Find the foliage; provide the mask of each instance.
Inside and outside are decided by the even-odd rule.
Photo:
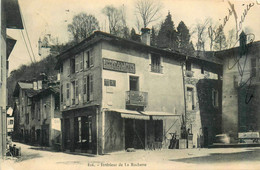
[[[109,28],[110,34],[112,34],[121,37],[125,38],[129,38],[129,30],[126,24],[126,17],[125,13],[124,6],[117,8],[111,5],[109,5],[104,8],[103,7],[102,13],[106,15],[108,19],[109,23]]]
[[[131,40],[140,42],[141,40],[139,35],[137,34],[136,33],[134,28],[133,27],[130,34],[130,38]]]
[[[222,27],[220,26],[217,30],[217,34],[215,35],[217,35],[215,39],[214,49],[217,50],[222,50],[227,48],[227,44],[225,35]]]
[[[177,44],[177,32],[174,26],[174,24],[172,20],[172,16],[171,16],[170,12],[169,12],[165,20],[161,25],[158,35],[157,39],[157,43],[158,47],[163,48],[177,49],[178,45]]]
[[[151,34],[151,46],[157,46],[156,40],[157,38],[156,34],[155,29],[156,28],[152,27]]]
[[[138,25],[140,25],[140,21],[138,20],[142,20],[143,24],[142,25],[143,28],[146,28],[150,23],[155,21],[159,19],[160,18],[159,13],[162,8],[162,4],[158,1],[152,0],[137,0],[135,3],[135,7],[136,11],[137,21]]]
[[[99,23],[97,19],[92,15],[88,15],[87,13],[79,13],[79,14],[73,17],[73,19],[72,23],[68,25],[68,32],[70,32],[72,36],[74,41],[77,43],[78,43],[89,36],[92,33],[96,30],[99,30]]]
[[[191,41],[190,40],[190,35],[189,30],[183,21],[181,21],[178,26],[177,28],[178,44],[178,49],[181,53],[188,54],[192,54],[194,52],[194,48]]]
[[[40,73],[45,73],[48,77],[53,79],[54,80],[55,80],[58,72],[54,69],[56,62],[57,64],[57,59],[54,55],[50,55],[38,62],[31,63],[30,65],[22,65],[19,69],[11,71],[10,75],[7,80],[8,88],[8,105],[13,106],[14,102],[12,95],[17,82],[20,81],[30,81],[39,76]]]
[[[195,28],[194,32],[196,32],[197,36],[197,38],[196,47],[198,51],[205,51],[205,44],[207,37],[207,28],[210,21],[211,20],[207,19],[205,21],[201,23],[197,23],[196,27]]]

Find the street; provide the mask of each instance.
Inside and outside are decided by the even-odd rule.
[[[19,143],[15,143],[19,147],[21,147],[22,153],[21,159],[7,160],[1,163],[1,170],[18,170],[22,169],[31,170],[45,170],[60,169],[64,170],[68,169],[70,170],[75,169],[79,170],[92,168],[93,169],[166,169],[238,169],[260,169],[260,147],[248,148],[236,148],[202,149],[162,150],[148,151],[142,150],[138,150],[135,152],[127,152],[123,151],[110,153],[105,155],[81,155],[70,153],[48,151],[44,150],[40,147],[31,146]]]

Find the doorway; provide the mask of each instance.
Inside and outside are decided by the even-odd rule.
[[[125,148],[145,149],[145,120],[126,119],[125,119]]]

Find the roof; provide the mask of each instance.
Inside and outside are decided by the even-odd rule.
[[[57,56],[58,60],[57,65],[56,63],[55,69],[59,69],[61,65],[62,61],[72,56],[77,54],[80,50],[84,49],[97,43],[104,40],[117,46],[123,46],[129,49],[130,48],[137,50],[144,51],[161,54],[161,55],[173,58],[178,61],[184,61],[188,59],[195,63],[207,65],[208,67],[218,71],[214,71],[216,72],[221,72],[222,68],[222,64],[220,60],[214,60],[211,58],[202,57],[202,58],[194,56],[187,56],[176,51],[174,51],[158,48],[153,46],[147,45],[143,43],[115,36],[108,33],[103,32],[99,31],[95,31],[94,33],[90,35],[90,36],[74,46],[68,49],[61,53]]]
[[[19,85],[21,89],[28,89],[33,88],[33,84],[32,83],[18,82],[18,86]]]
[[[240,49],[239,45],[238,47],[236,47],[224,50],[214,52],[214,55],[219,58],[222,59],[226,58],[227,57],[233,57],[235,55],[239,55]],[[260,41],[255,41],[257,42],[252,42],[247,44],[247,47],[249,52],[253,52],[258,50],[259,53],[260,49]]]
[[[42,98],[40,97],[46,96],[50,94],[58,95],[59,97],[59,86],[55,86],[53,87],[49,87],[45,89],[43,89],[39,91],[35,94],[34,95],[33,97],[38,98]]]
[[[7,39],[6,41],[7,45],[7,51],[6,53],[7,61],[16,43],[16,40],[11,37],[7,35],[6,39]]]
[[[148,45],[147,45],[143,43],[127,39],[118,37],[104,32],[99,31],[95,31],[94,33],[90,35],[90,36],[74,46],[61,53],[57,56],[58,60],[57,65],[56,63],[55,69],[59,69],[61,62],[62,61],[67,58],[78,53],[78,51],[83,49],[96,43],[102,40],[105,40],[120,46],[124,46],[128,48],[135,48],[133,49],[144,51],[144,50],[162,54],[162,55],[174,57],[178,59],[184,60],[187,56],[180,53],[162,49]]]
[[[39,92],[39,90],[27,89],[25,89],[25,92],[28,97],[33,97],[33,96],[38,94]]]
[[[18,0],[3,0],[4,4],[4,9],[6,13],[6,26],[7,28],[18,29],[23,29],[23,25],[21,13],[19,5]]]
[[[18,97],[19,95],[20,88],[21,89],[32,89],[33,88],[33,84],[31,83],[21,82],[17,82],[17,83],[14,90],[13,95],[14,97]]]

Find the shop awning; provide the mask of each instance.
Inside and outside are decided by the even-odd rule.
[[[141,113],[148,116],[152,116],[152,119],[155,120],[160,120],[169,119],[173,119],[180,118],[181,115],[176,114],[168,112],[164,112],[152,111],[142,111]]]
[[[112,109],[108,111],[116,112],[120,113],[122,118],[138,119],[147,120],[151,119],[150,118],[149,116],[145,115],[144,115],[141,113],[137,111],[130,110],[120,109]]]

